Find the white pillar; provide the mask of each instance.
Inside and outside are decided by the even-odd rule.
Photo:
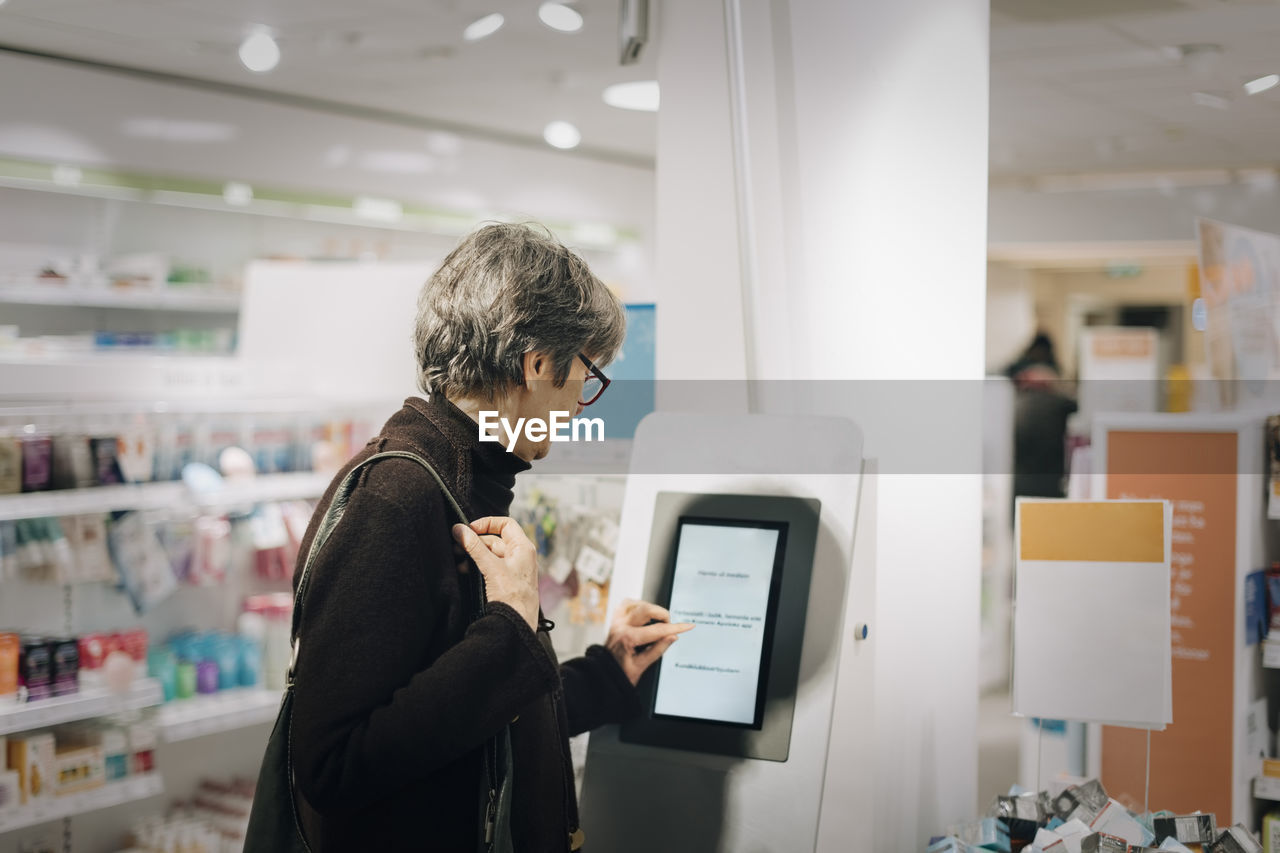
[[[663,5],[657,42],[661,91],[657,168],[658,378],[773,378],[855,380],[947,380],[948,400],[974,398],[974,405],[921,406],[917,385],[903,385],[904,405],[894,407],[894,386],[884,385],[876,406],[841,399],[827,408],[856,419],[866,432],[868,454],[880,458],[876,544],[876,757],[831,755],[831,761],[856,761],[873,782],[876,850],[917,850],[929,835],[975,813],[981,521],[979,382],[984,371],[989,9],[987,0],[674,0]],[[904,431],[944,444],[965,463],[943,471],[903,472]],[[959,382],[972,382],[972,395],[954,391]]]

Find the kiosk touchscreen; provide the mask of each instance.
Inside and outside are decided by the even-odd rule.
[[[694,623],[695,628],[680,637],[639,684],[647,713],[622,727],[619,738],[626,742],[780,761],[787,756],[820,505],[817,500],[765,495],[703,495],[663,492],[657,496],[649,558],[650,594],[670,611],[672,621]]]
[[[701,720],[760,729],[763,721],[765,692],[770,666],[765,653],[770,647],[776,618],[787,529],[787,523],[681,516],[676,533],[675,556],[668,607],[673,621],[695,623],[697,628],[672,647],[659,662],[652,712],[654,717]]]

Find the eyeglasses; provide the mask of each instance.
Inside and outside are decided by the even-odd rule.
[[[610,379],[589,359],[579,352],[578,358],[587,366],[589,373],[584,381],[579,400],[580,405],[587,406],[597,401],[610,384]]]

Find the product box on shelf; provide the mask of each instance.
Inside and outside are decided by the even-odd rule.
[[[95,480],[100,485],[115,485],[124,482],[118,460],[118,438],[114,436],[98,436],[90,439],[89,443],[94,469]]]
[[[101,745],[103,753],[105,780],[110,782],[125,778],[130,772],[130,758],[128,737],[125,731],[117,727],[109,727],[102,730],[101,735]]]
[[[54,434],[52,450],[52,488],[59,489],[87,488],[97,485],[93,460],[88,437],[82,434]]]
[[[44,491],[50,489],[52,484],[52,439],[45,435],[25,435],[20,439],[22,455],[22,492]]]
[[[9,736],[7,745],[8,769],[18,772],[20,787],[20,800],[24,805],[53,795],[56,782],[55,767],[55,738],[50,732],[20,736]]]
[[[53,695],[52,664],[51,651],[48,641],[42,637],[25,636],[21,638],[19,662],[19,682],[25,696],[25,701],[37,701],[49,698]]]
[[[22,491],[22,456],[21,447],[17,439],[10,436],[0,435],[0,494],[15,494]]]
[[[55,794],[59,796],[90,790],[100,787],[104,784],[106,775],[104,753],[101,745],[85,744],[72,742],[56,742],[54,767]]]
[[[74,573],[61,583],[109,582],[116,580],[116,571],[111,561],[107,543],[107,516],[102,514],[65,517],[61,519],[63,530],[71,550]]]
[[[21,782],[19,772],[11,770],[0,770],[0,816],[17,810],[21,803]]]
[[[148,720],[131,724],[127,730],[131,762],[130,773],[135,774],[143,774],[153,772],[156,768],[156,751],[158,744],[158,734],[153,723]]]
[[[51,666],[50,675],[52,695],[59,696],[74,694],[79,691],[79,661],[78,640],[73,637],[57,637],[49,640]]]
[[[20,638],[16,633],[0,633],[0,705],[7,701],[16,700],[18,692],[19,678]]]

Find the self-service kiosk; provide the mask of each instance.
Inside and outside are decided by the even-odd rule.
[[[832,418],[656,414],[647,417],[636,433],[610,597],[610,612],[628,597],[655,601],[696,627],[682,636],[640,682],[645,711],[635,720],[591,734],[580,809],[589,849],[619,853],[746,851],[778,852],[871,850],[873,720],[870,621],[874,598],[874,569],[870,554],[854,559],[863,483],[861,434],[853,422]]]

